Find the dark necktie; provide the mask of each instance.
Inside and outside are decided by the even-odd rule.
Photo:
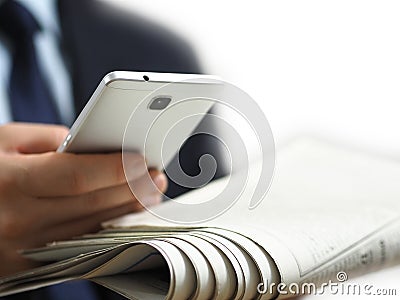
[[[39,68],[33,41],[34,34],[40,30],[39,25],[27,9],[15,1],[11,0],[7,0],[0,5],[0,30],[8,39],[11,45],[13,61],[9,85],[9,95],[10,105],[14,121],[50,123],[60,123],[60,118],[48,88]],[[87,283],[89,282],[79,281],[49,287],[47,291],[48,295],[51,299],[83,299],[87,300],[96,298],[94,288]],[[17,294],[15,299],[19,299]]]
[[[33,41],[34,34],[40,31],[40,26],[28,10],[17,2],[12,0],[7,0],[2,4],[0,4],[0,30],[9,40],[12,52],[12,65],[8,92],[11,110],[14,121],[52,123],[60,123],[60,118],[50,92],[40,70]]]

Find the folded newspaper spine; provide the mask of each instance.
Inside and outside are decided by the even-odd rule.
[[[256,209],[248,210],[248,200],[251,196],[251,189],[246,189],[235,204],[225,213],[212,220],[193,226],[177,226],[161,219],[146,211],[108,222],[107,229],[95,234],[87,235],[69,241],[55,242],[43,248],[27,250],[22,253],[27,257],[47,264],[41,267],[0,279],[0,297],[75,279],[88,279],[105,286],[131,299],[267,299],[284,298],[303,293],[314,293],[330,284],[341,283],[356,276],[400,263],[400,163],[385,159],[341,149],[314,140],[301,140],[281,150],[273,184],[267,197]],[[222,191],[227,179],[223,179],[180,197],[181,202],[203,201],[210,191]],[[167,202],[159,206],[160,211],[172,210],[177,213],[174,206]]]
[[[133,228],[112,229],[71,241],[55,243],[45,248],[27,251],[25,256],[41,261],[59,261],[24,273],[0,280],[0,295],[3,296],[76,279],[88,279],[113,290],[131,299],[272,299],[278,296],[283,298],[303,293],[312,294],[329,282],[341,282],[344,280],[337,275],[351,276],[385,267],[399,262],[400,221],[393,221],[380,230],[316,268],[307,271],[300,268],[306,257],[295,257],[288,248],[284,248],[275,237],[258,228],[247,229],[245,234],[230,230],[210,227],[173,230],[166,231],[158,227],[151,227],[146,230]],[[274,260],[266,249],[272,253],[279,252]]]
[[[74,279],[90,279],[132,299],[271,299],[273,295],[258,293],[258,287],[261,283],[268,285],[279,278],[274,262],[264,249],[250,239],[235,232],[217,228],[199,228],[162,231],[158,228],[150,228],[146,231],[128,230],[107,230],[98,234],[84,237],[73,241],[56,243],[48,247],[25,252],[26,256],[41,261],[59,261],[37,269],[0,280],[0,295],[6,295],[38,288]]]

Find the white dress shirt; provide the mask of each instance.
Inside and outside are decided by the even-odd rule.
[[[71,83],[69,75],[66,69],[64,61],[60,52],[58,42],[61,35],[56,4],[56,0],[17,0],[29,10],[43,29],[34,36],[34,43],[36,50],[39,66],[53,96],[62,121],[66,125],[70,126],[74,119],[74,112]],[[12,55],[9,50],[2,35],[0,29],[0,125],[12,121],[12,116],[7,92],[12,64]]]

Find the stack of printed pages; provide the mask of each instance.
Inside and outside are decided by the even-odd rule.
[[[258,178],[250,177],[246,188],[234,205],[223,214],[211,220],[193,225],[181,225],[168,222],[146,211],[107,222],[103,231],[67,241],[54,242],[43,248],[26,250],[22,254],[31,259],[42,262],[44,266],[11,276],[0,278],[0,296],[21,292],[76,279],[85,279],[93,281],[132,299],[268,299],[293,296],[293,289],[289,290],[290,284],[314,283],[318,285],[332,280],[336,282],[339,271],[351,277],[400,263],[400,162],[351,149],[337,147],[325,142],[303,138],[281,147],[278,152],[276,170],[270,190],[257,209],[248,209],[249,202]],[[224,178],[180,197],[178,201],[200,201],[221,190],[228,179]],[[168,210],[172,202],[165,202],[160,206],[162,210]]]

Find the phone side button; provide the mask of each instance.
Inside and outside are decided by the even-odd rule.
[[[69,143],[72,137],[71,134],[68,134],[68,135],[64,141],[63,143],[63,147],[66,147]]]

